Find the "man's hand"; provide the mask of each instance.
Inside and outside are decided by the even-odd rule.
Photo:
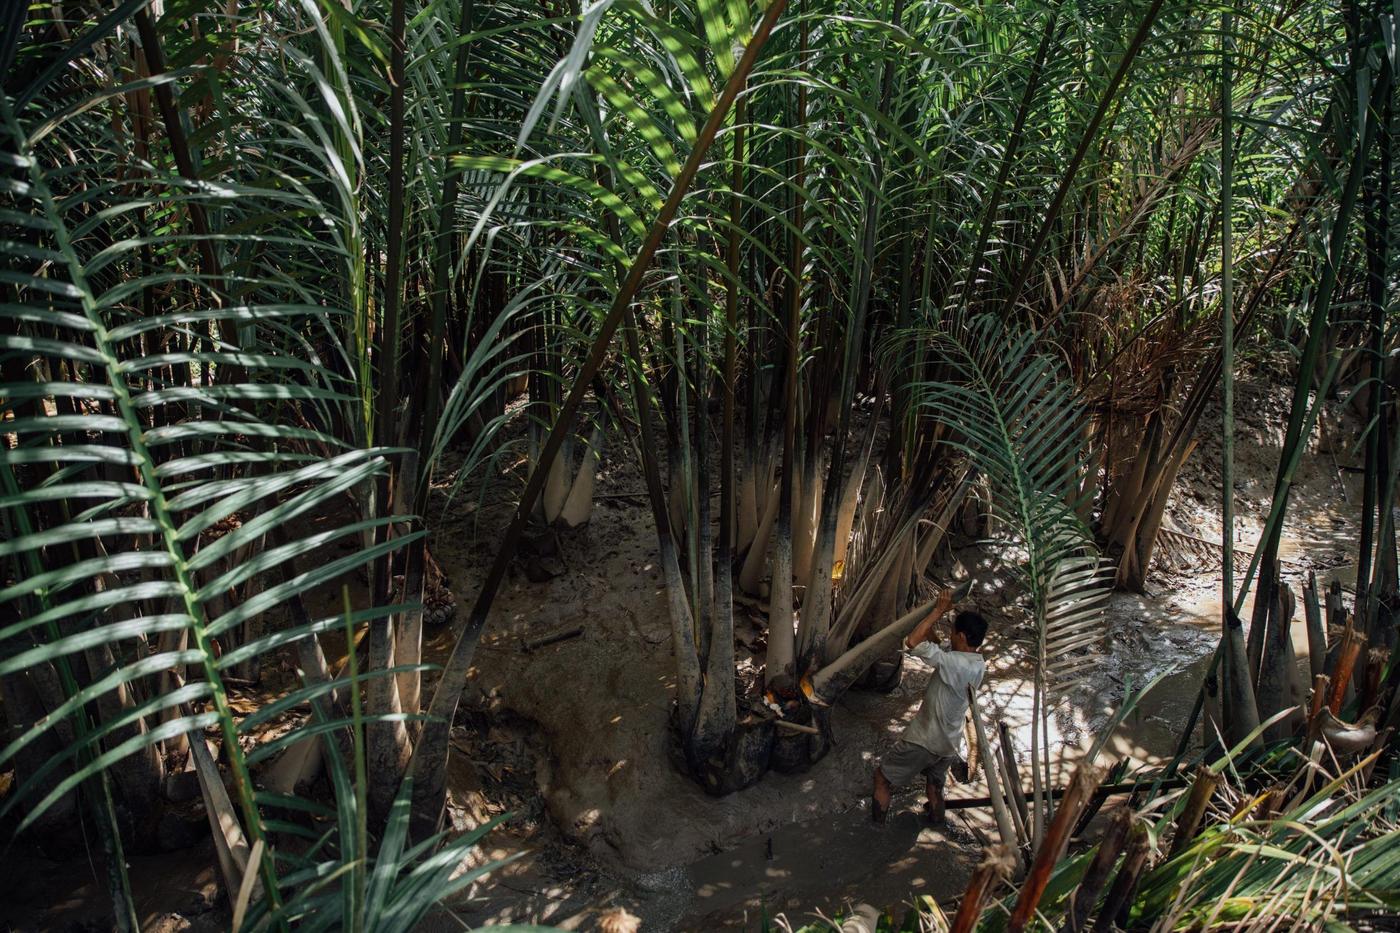
[[[963,586],[943,587],[938,596],[931,616],[935,621],[935,627],[946,629],[949,637],[953,634],[954,618],[950,611],[962,593]]]

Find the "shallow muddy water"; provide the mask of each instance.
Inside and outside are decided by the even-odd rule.
[[[1219,577],[1198,579],[1193,586],[1176,588],[1170,596],[1145,601],[1145,618],[1152,619],[1151,608],[1157,609],[1155,638],[1116,651],[1110,662],[1114,680],[1125,680],[1129,675],[1137,686],[1160,677],[1138,704],[1138,710],[1119,732],[1131,735],[1136,746],[1156,756],[1172,755],[1196,701],[1198,691],[1211,666],[1223,619],[1223,597]],[[1348,594],[1354,591],[1355,569],[1353,563],[1315,570],[1319,589],[1324,590],[1336,579]],[[1293,646],[1300,663],[1307,661],[1308,645],[1304,617],[1300,604],[1292,624]],[[1307,574],[1296,564],[1284,566],[1283,579],[1297,594]],[[1298,543],[1286,540],[1280,550],[1286,560],[1301,553]],[[1253,604],[1252,596],[1245,601],[1240,616],[1248,621]]]

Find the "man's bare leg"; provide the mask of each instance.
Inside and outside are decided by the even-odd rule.
[[[928,800],[925,809],[930,821],[936,824],[942,824],[945,820],[945,800],[942,785],[936,784],[930,780],[926,780],[926,792]]]
[[[877,823],[884,823],[892,801],[892,787],[882,769],[878,766],[874,773],[872,797],[872,820]]]

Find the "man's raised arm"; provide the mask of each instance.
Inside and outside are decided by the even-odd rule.
[[[953,590],[945,587],[940,593],[938,600],[925,619],[921,621],[905,639],[904,648],[912,649],[933,637],[936,625],[947,613],[953,604]]]

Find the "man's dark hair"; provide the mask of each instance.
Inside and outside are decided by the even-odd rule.
[[[954,622],[955,629],[963,634],[969,646],[975,648],[980,646],[984,639],[988,628],[988,624],[984,617],[975,611],[965,610],[958,613]]]

